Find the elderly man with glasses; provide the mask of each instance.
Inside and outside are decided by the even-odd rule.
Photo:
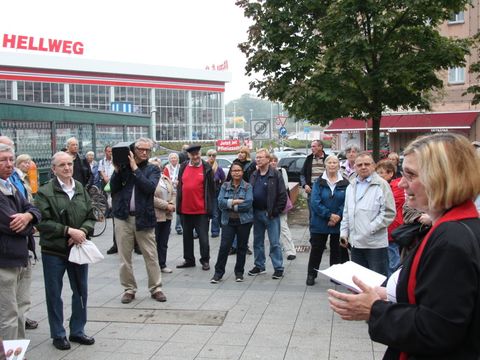
[[[388,272],[388,241],[387,228],[394,220],[396,213],[394,198],[389,184],[375,172],[375,164],[371,154],[367,152],[361,152],[355,160],[355,168],[356,176],[346,190],[344,210],[340,228],[340,240],[341,246],[347,247],[349,242],[351,246],[351,257],[352,261],[386,276]]]
[[[159,166],[147,163],[153,146],[153,141],[147,138],[140,138],[135,142],[133,150],[128,157],[129,163],[125,166],[120,166],[115,163],[115,156],[113,160],[115,169],[110,180],[114,221],[115,219],[115,233],[120,260],[120,281],[125,290],[120,301],[125,304],[131,303],[135,298],[137,290],[137,284],[133,273],[132,254],[136,240],[143,256],[146,266],[148,278],[148,287],[152,298],[157,301],[166,302],[166,297],[162,291],[161,273],[158,258],[155,235],[156,218],[154,208],[154,194],[161,175]]]

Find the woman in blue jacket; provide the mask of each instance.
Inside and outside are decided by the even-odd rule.
[[[244,172],[243,167],[239,164],[234,162],[230,169],[232,180],[224,183],[221,188],[218,198],[218,205],[221,212],[221,223],[222,227],[221,236],[221,241],[217,261],[215,265],[215,273],[210,283],[218,283],[222,278],[224,274],[229,252],[234,238],[237,237],[237,256],[235,268],[235,278],[237,282],[243,281],[244,268],[247,250],[248,241],[253,221],[253,195],[252,186],[243,179]]]
[[[349,184],[348,180],[344,179],[340,171],[340,166],[339,159],[334,155],[330,155],[325,159],[326,169],[322,176],[317,179],[313,186],[311,198],[311,216],[310,220],[311,246],[306,284],[313,287],[315,281],[322,257],[328,237],[330,235],[330,265],[348,261],[348,250],[340,246],[339,242],[340,230],[340,222],[342,217],[345,198],[345,190]]]

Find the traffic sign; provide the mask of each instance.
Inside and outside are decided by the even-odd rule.
[[[279,135],[283,137],[285,137],[287,134],[287,129],[285,127],[281,127],[279,130]]]
[[[271,138],[270,120],[251,120],[252,139],[257,140],[266,140]]]

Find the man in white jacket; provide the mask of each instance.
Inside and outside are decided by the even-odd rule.
[[[388,183],[375,173],[375,166],[374,161],[370,153],[364,152],[359,154],[355,161],[356,177],[347,188],[343,216],[341,223],[340,235],[342,247],[351,244],[351,257],[352,261],[386,276],[388,271],[388,241],[387,228],[394,219],[396,214],[394,198]]]

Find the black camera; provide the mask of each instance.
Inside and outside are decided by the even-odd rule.
[[[130,153],[130,151],[134,152],[134,143],[128,142],[120,142],[113,146],[112,147],[112,160],[115,166],[122,167],[129,166],[129,161],[128,157]]]

